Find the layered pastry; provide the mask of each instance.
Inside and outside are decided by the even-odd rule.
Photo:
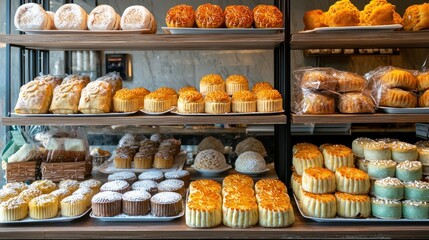
[[[417,31],[423,29],[429,28],[429,17],[428,19],[429,11],[429,3],[424,3],[422,4],[409,6],[405,11],[403,17],[403,24],[404,30],[411,31]]]
[[[397,164],[395,161],[391,160],[376,160],[372,161],[369,161],[367,170],[368,175],[372,178],[380,179],[388,177],[395,177],[396,166]]]
[[[17,29],[22,30],[45,30],[49,29],[51,19],[41,5],[34,3],[27,3],[18,7],[15,14],[14,19],[14,24]]]
[[[165,20],[167,27],[185,27],[190,28],[194,26],[195,22],[195,13],[193,7],[189,5],[185,4],[180,4],[172,7],[167,11]]]
[[[87,25],[89,30],[119,30],[120,28],[120,23],[121,19],[120,17],[111,6],[107,5],[98,5],[92,10],[88,16]]]
[[[82,181],[79,185],[79,187],[86,187],[90,188],[93,192],[95,194],[99,192],[102,184],[100,181],[93,179],[87,179],[89,180]]]
[[[62,200],[66,197],[71,195],[72,192],[69,190],[65,188],[60,188],[50,193],[50,195],[52,195],[56,197],[59,203],[59,205],[58,205],[61,210],[61,200]]]
[[[174,171],[169,171],[164,173],[164,176],[166,180],[171,179],[177,179],[183,181],[185,185],[185,189],[188,188],[190,181],[190,172],[186,170],[172,170]]]
[[[200,80],[199,87],[200,85],[200,92],[204,95],[214,91],[221,91],[225,92],[226,90],[225,82],[223,79],[221,75],[217,74],[206,74],[208,75],[204,75]]]
[[[91,188],[87,187],[80,187],[80,188],[73,192],[72,195],[80,195],[84,196],[84,200],[86,204],[87,207],[90,207],[91,205],[91,201],[92,197],[96,194]]]
[[[337,205],[335,196],[332,194],[316,194],[308,192],[301,190],[301,195],[300,204],[301,208],[305,214],[312,217],[325,218],[331,218],[335,217],[337,212],[336,207]]]
[[[225,22],[225,26],[228,28],[249,28],[252,26],[253,22],[253,15],[252,11],[248,6],[242,5],[230,5],[225,8],[224,14]]]
[[[423,94],[419,96],[418,101],[418,103],[420,107],[429,107],[429,90],[426,90]]]
[[[116,172],[108,176],[108,181],[122,180],[127,181],[131,186],[137,179],[136,174],[133,172],[126,171],[122,171],[120,172]]]
[[[331,73],[326,71],[312,70],[308,70],[303,73],[301,78],[300,85],[301,88],[317,90],[337,91],[338,79]]]
[[[154,17],[150,11],[146,8],[143,6],[139,5],[135,5],[133,6],[127,7],[124,11],[122,15],[120,25],[123,30],[144,29],[149,29],[152,33],[156,32],[156,22]]]
[[[291,183],[293,192],[296,198],[299,200],[301,199],[301,195],[300,197],[301,192],[302,180],[302,176],[299,175],[295,172],[293,172],[291,178]]]
[[[361,218],[366,218],[370,217],[371,213],[371,201],[369,196],[365,194],[366,195],[358,195],[340,192],[336,192],[335,194],[337,205],[337,214],[339,217],[352,218],[360,217]]]
[[[254,24],[256,28],[282,28],[283,26],[283,15],[281,11],[275,6],[274,5],[270,5],[260,4],[262,5],[257,5],[253,10],[253,14]]]
[[[250,177],[246,175],[242,174],[230,174],[224,178],[222,182],[222,186],[223,188],[227,188],[231,186],[236,186],[241,185],[246,186],[252,189],[253,189],[254,183],[253,179]]]
[[[155,92],[162,92],[168,95],[170,99],[170,106],[177,106],[178,95],[176,91],[172,88],[168,87],[161,87],[157,89],[156,88]]]
[[[222,8],[218,5],[207,3],[206,4],[202,4],[196,9],[195,14],[195,21],[198,27],[201,28],[217,28],[221,27],[224,23],[224,14]]]
[[[338,108],[341,113],[374,113],[375,111],[375,104],[372,98],[366,94],[362,92],[350,92],[341,95],[338,105]]]
[[[304,170],[302,177],[302,183],[301,188],[305,191],[312,193],[319,194],[331,193],[335,192],[336,188],[336,177],[334,173],[327,169],[320,167],[311,167]]]
[[[144,110],[145,110],[149,112],[163,112],[167,110],[171,107],[171,98],[169,95],[164,92],[151,92],[144,97]]]
[[[428,182],[420,181],[415,181],[411,182],[405,182],[404,194],[406,199],[414,201],[418,201],[429,202],[429,184]]]
[[[420,91],[427,91],[425,90],[429,89],[429,72],[421,72],[416,76],[417,84],[417,90]]]
[[[267,90],[274,89],[274,87],[268,82],[258,82],[254,84],[251,91],[252,91],[252,93],[256,94],[258,92],[262,90]]]
[[[322,10],[318,9],[314,9],[314,10],[305,11],[303,19],[304,25],[304,30],[311,30],[317,28],[323,27],[327,27],[327,25],[325,23],[325,14]]]
[[[164,180],[164,176],[163,172],[156,170],[152,170],[150,171],[146,171],[140,174],[138,177],[139,180],[152,180],[158,183]]]
[[[41,114],[48,113],[49,108],[52,100],[53,93],[53,89],[52,85],[47,83],[43,81],[31,81],[21,87],[16,105],[14,109],[15,113],[26,114]]]
[[[209,93],[205,96],[205,111],[206,113],[219,114],[227,113],[231,112],[231,100],[227,93],[226,92],[218,91],[214,91]]]
[[[293,144],[292,153],[294,154],[298,152],[298,151],[310,149],[316,150],[320,150],[319,149],[315,144],[304,142],[300,142],[302,143],[298,143],[294,145]]]
[[[296,172],[299,175],[303,175],[304,170],[311,167],[323,167],[323,161],[324,161],[322,153],[317,149],[309,149],[307,150],[298,151],[294,154],[293,155],[292,162]]]
[[[255,193],[257,194],[263,192],[276,192],[274,193],[280,192],[287,193],[287,189],[284,183],[277,179],[266,178],[258,180],[255,184]]]
[[[107,191],[103,192],[101,192],[95,195],[94,196],[91,201],[92,203],[92,213],[94,216],[105,217],[109,217],[117,215],[121,213],[122,209],[122,194],[117,192]]]
[[[367,82],[366,81],[363,77],[357,74],[349,72],[341,72],[335,75],[338,82],[338,92],[342,93],[353,92],[358,92],[362,91],[365,87]]]
[[[235,152],[237,155],[241,155],[243,153],[247,151],[252,151],[257,152],[263,156],[267,156],[267,153],[263,143],[259,140],[253,137],[247,137],[247,138],[241,141],[237,144],[235,148]]]
[[[28,186],[23,182],[11,182],[4,184],[2,188],[12,190],[17,192],[18,194],[27,189],[28,189]]]
[[[177,106],[177,111],[183,113],[201,113],[205,112],[205,104],[203,95],[199,92],[195,91],[187,91],[181,94],[180,94],[178,99]]]
[[[356,195],[367,194],[370,190],[370,179],[367,173],[361,170],[357,169],[353,167],[340,167],[335,170],[336,187],[337,191],[352,194],[358,194]]]
[[[245,90],[249,90],[248,80],[245,76],[241,75],[231,75],[225,80],[226,87],[226,91],[231,97],[234,93]]]
[[[155,153],[156,152],[145,149],[144,151],[140,151],[137,153],[136,154],[133,159],[134,163],[134,168],[139,169],[147,169],[152,168]]]
[[[129,155],[121,153],[117,153],[114,158],[114,167],[120,169],[124,169],[131,168],[132,164],[133,157]]]
[[[375,160],[380,160],[391,159],[391,151],[390,146],[386,143],[382,141],[377,141],[379,142],[373,142],[369,143],[364,146],[364,155],[365,159],[370,161]]]
[[[360,13],[360,24],[363,25],[383,25],[394,24],[395,22],[395,6],[389,3],[385,0],[373,0],[371,1],[365,5],[364,9]]]
[[[0,192],[0,202],[2,202],[14,197],[18,195],[18,192],[12,189],[1,189]]]
[[[223,153],[211,149],[207,149],[202,151],[197,154],[195,158],[194,162],[195,163],[191,166],[198,169],[217,170],[224,169],[228,167],[228,164],[226,163],[226,159]]]
[[[218,193],[214,192],[207,192],[202,195],[200,191],[189,195],[189,199],[186,205],[186,214],[185,212],[186,220],[186,225],[190,227],[205,228],[209,228],[218,226],[222,221],[222,208],[221,197]]]
[[[186,190],[185,185],[183,181],[178,179],[166,179],[158,184],[158,192],[175,192],[181,194],[183,198],[185,196],[185,192]]]
[[[185,86],[179,89],[178,92],[179,96],[184,93],[190,91],[195,91],[199,92],[198,91],[194,86],[186,85],[188,86]]]
[[[117,91],[121,89],[122,89],[122,79],[119,73],[117,72],[109,72],[109,73],[101,77],[96,79],[96,81],[103,81],[108,83],[112,85],[112,90],[111,88],[112,94],[113,97]]]
[[[141,180],[132,184],[131,187],[132,190],[136,190],[145,191],[151,194],[152,196],[158,193],[158,183],[152,180]]]
[[[223,218],[222,220],[224,225],[229,227],[236,228],[246,228],[257,225],[258,219],[258,206],[255,198],[253,195],[252,197],[248,196],[249,197],[240,197],[224,199],[222,208]]]
[[[83,8],[76,4],[70,3],[63,5],[57,9],[56,13],[55,11],[54,21],[56,29],[61,30],[86,30],[87,26],[88,14]]]
[[[84,213],[87,209],[87,205],[85,201],[85,197],[82,195],[73,195],[66,197],[60,201],[61,209],[61,215],[65,217],[69,217],[78,216]]]
[[[167,169],[172,167],[174,162],[174,157],[171,153],[164,151],[159,151],[154,155],[153,168],[162,169]]]
[[[404,181],[414,181],[422,179],[422,166],[421,162],[417,161],[410,161],[406,160],[406,161],[398,163],[396,167],[396,177],[401,180]]]
[[[73,81],[71,82],[62,84],[56,87],[53,92],[53,96],[52,101],[50,107],[50,112],[58,114],[71,114],[79,112],[78,108],[79,102],[81,95],[82,90],[85,86],[82,81]]]
[[[156,194],[150,198],[150,204],[151,214],[156,217],[160,217],[175,216],[179,214],[183,209],[182,199],[182,195],[174,192],[161,192]]]
[[[207,137],[206,137],[198,144],[197,151],[198,152],[200,152],[209,149],[215,150],[219,152],[223,152],[225,151],[225,147],[221,140],[211,136]]]
[[[77,180],[67,179],[66,180],[62,180],[58,185],[58,188],[61,189],[66,189],[70,191],[70,193],[74,192],[75,191],[79,188],[79,182]]]
[[[330,170],[334,172],[335,172],[337,168],[342,167],[353,167],[354,165],[354,156],[352,151],[353,150],[348,147],[344,145],[339,144],[335,144],[335,145],[326,146],[323,151],[324,163],[325,167]]]
[[[353,26],[355,26],[359,24],[360,20],[360,13],[358,9],[353,5],[351,1],[347,0],[339,0],[329,7],[328,11],[325,14],[325,24],[330,27]]]
[[[129,89],[124,88],[117,91],[113,97],[113,111],[118,112],[129,112],[138,111],[140,108],[142,104],[144,98],[138,95],[133,91]]]
[[[266,170],[266,164],[265,160],[263,156],[256,152],[251,151],[247,151],[239,155],[235,162],[235,168],[237,171],[246,172],[260,172]]]
[[[48,194],[57,189],[58,189],[57,185],[53,182],[50,180],[38,180],[36,181],[35,181],[29,185],[29,188],[36,188],[42,191],[43,194]]]
[[[232,112],[237,113],[256,112],[257,110],[256,100],[257,100],[256,96],[251,92],[247,90],[242,90],[244,91],[239,91],[234,93],[232,96]]]
[[[262,201],[258,203],[259,217],[259,225],[263,227],[286,227],[290,226],[295,222],[295,218],[293,209],[291,204],[287,198],[283,197],[273,197]]]
[[[402,205],[400,201],[387,200],[383,199],[372,198],[371,203],[371,207],[372,215],[378,218],[387,219],[398,219],[402,217]]]
[[[20,197],[13,197],[0,203],[0,220],[3,221],[13,221],[20,220],[26,217],[28,213],[28,205],[26,200]]]
[[[379,104],[381,106],[391,107],[404,108],[415,108],[417,105],[417,97],[414,93],[397,88],[390,88],[392,89],[387,89],[383,94],[382,92],[381,96]]]
[[[369,143],[374,142],[374,140],[369,138],[363,137],[359,137],[361,138],[356,138],[352,143],[352,150],[354,155],[359,158],[364,158],[364,147]]]
[[[300,107],[302,113],[311,114],[326,114],[335,113],[335,102],[334,98],[331,97],[317,92],[306,92],[303,99]]]
[[[135,190],[124,193],[122,196],[122,212],[128,215],[133,216],[141,216],[146,215],[149,213],[150,205],[150,200],[151,196],[148,192],[136,190]]]
[[[189,193],[191,194],[195,192],[215,192],[220,194],[222,189],[222,188],[221,184],[213,180],[209,179],[199,179],[201,180],[192,181],[189,186]]]
[[[112,180],[114,181],[110,181],[103,184],[100,189],[101,192],[110,191],[121,193],[123,194],[124,193],[130,190],[130,185],[127,181],[123,180]]]
[[[404,218],[411,219],[428,219],[429,217],[429,203],[427,202],[415,201],[405,200],[407,201],[402,201],[402,214]]]
[[[416,89],[417,80],[415,76],[410,72],[406,70],[402,69],[392,69],[381,76],[380,80],[382,85],[388,88],[400,88],[406,90],[412,90]]]
[[[395,162],[403,162],[407,160],[412,161],[416,161],[418,158],[418,154],[417,147],[414,145],[408,143],[402,142],[395,142],[391,144],[392,158]]]
[[[52,218],[57,216],[59,208],[59,203],[57,197],[54,196],[49,194],[44,194],[34,198],[28,203],[29,211],[29,216],[34,219],[47,219]]]
[[[23,191],[17,196],[25,200],[27,203],[32,199],[43,194],[39,189],[35,188],[29,188]]]
[[[387,177],[387,178],[376,180],[374,183],[373,190],[374,194],[377,198],[391,200],[397,201],[402,199],[404,195],[404,185],[399,179],[395,178]]]
[[[82,90],[78,108],[79,111],[83,113],[90,114],[107,113],[111,111],[113,93],[112,95],[112,85],[105,81],[92,81]]]
[[[283,100],[282,96],[279,91],[273,89],[271,90],[263,90],[256,93],[256,108],[257,112],[275,112],[282,111],[283,109]]]

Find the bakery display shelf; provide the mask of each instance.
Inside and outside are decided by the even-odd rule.
[[[0,224],[26,224],[45,223],[51,223],[66,222],[70,222],[82,217],[86,215],[91,209],[92,208],[88,208],[86,211],[81,214],[76,216],[68,217],[62,216],[60,212],[58,214],[56,217],[45,219],[34,219],[28,216],[25,218],[20,220],[10,221],[0,221]]]
[[[7,43],[15,46],[41,50],[195,50],[202,49],[206,50],[217,49],[227,50],[248,49],[273,49],[284,41],[285,37],[283,33],[265,34],[199,34],[193,35],[177,34],[97,34],[58,34],[53,37],[49,35],[0,35],[0,43]]]
[[[429,117],[425,114],[394,114],[376,113],[374,114],[322,114],[318,115],[314,114],[306,114],[300,115],[296,114],[292,114],[292,122],[295,123],[376,123],[374,122],[381,123],[381,122],[388,123],[408,123],[425,122],[429,122]]]
[[[334,49],[343,48],[424,48],[429,47],[429,43],[427,40],[429,37],[429,31],[406,32],[404,31],[362,31],[356,32],[351,31],[349,32],[301,33],[295,33],[291,34],[290,45],[291,49],[313,49],[336,48]]]

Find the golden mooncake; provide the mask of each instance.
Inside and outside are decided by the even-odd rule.
[[[336,189],[336,181],[335,174],[329,170],[321,167],[311,167],[304,170],[302,177],[302,184],[301,188],[305,191],[317,194],[334,193]]]
[[[312,149],[317,150],[319,149],[315,144],[304,142],[300,142],[302,143],[298,143],[293,146],[292,153],[294,154],[299,151],[301,150]]]
[[[204,75],[200,80],[200,92],[204,95],[214,91],[226,91],[225,82],[222,77],[221,75],[217,74],[206,74],[208,75]]]
[[[263,90],[256,93],[256,99],[257,97],[256,104],[256,108],[258,112],[275,112],[282,111],[283,109],[283,99],[281,94],[277,90],[273,89],[269,90]]]
[[[205,103],[203,95],[199,92],[195,91],[188,91],[179,95],[177,107],[177,111],[183,113],[203,113],[205,110]]]
[[[189,191],[191,195],[194,192],[199,192],[197,191],[204,192],[215,192],[220,194],[221,193],[222,185],[217,182],[213,180],[207,179],[199,179],[201,180],[192,181],[189,186]]]
[[[165,21],[166,21],[167,28],[168,27],[185,27],[190,28],[194,26],[195,22],[195,13],[193,7],[189,5],[185,4],[180,4],[170,8],[167,12]]]
[[[323,167],[323,156],[321,152],[317,149],[305,149],[307,150],[298,151],[294,154],[293,155],[292,160],[294,168],[298,175],[302,175],[305,169],[309,168],[310,167]]]
[[[224,13],[221,7],[218,5],[208,3],[200,5],[196,10],[195,13],[195,19],[196,23],[199,28],[217,28],[221,27],[224,23]]]
[[[312,217],[325,218],[332,218],[336,216],[336,209],[337,205],[335,196],[332,194],[316,194],[308,192],[301,190],[301,197],[300,204],[301,208],[305,214]]]
[[[287,198],[281,197],[273,197],[262,201],[258,203],[259,215],[259,225],[263,227],[286,227],[292,225],[295,221],[294,212],[291,204]]]
[[[242,5],[230,5],[225,8],[224,14],[225,18],[225,26],[228,28],[249,28],[252,26],[253,22],[253,14],[251,10],[248,6]]]
[[[222,208],[223,216],[222,220],[224,225],[229,227],[236,228],[245,228],[257,225],[258,219],[258,206],[255,197],[251,197],[245,196],[247,197],[242,197],[232,198],[224,200]]]
[[[255,190],[256,194],[260,193],[261,192],[283,192],[287,193],[287,189],[283,182],[277,179],[274,179],[266,178],[264,179],[258,180],[255,184]]]
[[[365,194],[366,195],[356,195],[345,193],[340,192],[336,192],[335,194],[337,205],[337,214],[339,217],[352,218],[366,218],[370,217],[371,213],[371,201],[369,196]]]
[[[353,167],[340,167],[335,170],[335,175],[337,187],[337,191],[342,192],[353,194],[367,194],[370,189],[370,179],[367,173],[363,171]]]
[[[325,167],[330,170],[334,172],[335,172],[338,167],[342,167],[344,166],[349,167],[353,167],[354,165],[354,155],[352,149],[346,146],[339,144],[333,144],[335,145],[326,146],[323,151],[324,163]]]
[[[262,5],[257,5],[253,10],[253,17],[256,29],[257,28],[282,28],[283,26],[283,15],[282,13],[276,6],[272,5],[268,5],[260,4]]]
[[[226,187],[236,185],[243,185],[253,188],[254,184],[254,182],[252,178],[246,175],[236,173],[238,174],[231,174],[225,177],[222,183],[222,187]]]

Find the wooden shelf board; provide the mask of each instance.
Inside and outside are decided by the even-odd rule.
[[[272,114],[268,115],[249,115],[227,116],[189,116],[167,115],[154,116],[146,115],[138,115],[122,117],[2,117],[2,125],[80,125],[84,126],[85,125],[97,126],[104,125],[172,125],[195,124],[286,124],[286,116],[283,114]]]
[[[341,32],[319,33],[293,33],[291,36],[290,43],[291,49],[322,49],[326,48],[330,49],[349,48],[424,48],[429,47],[429,32],[427,31],[408,32],[402,31],[369,31],[363,32]]]
[[[383,123],[381,122],[390,123],[408,123],[425,122],[429,122],[429,115],[425,114],[395,114],[377,113],[375,114],[332,114],[318,115],[306,114],[302,115],[292,114],[292,122],[295,123]]]
[[[154,34],[81,34],[29,35],[0,35],[0,43],[8,43],[14,46],[43,50],[203,50],[221,49],[225,50],[248,49],[273,49],[278,45],[283,42],[285,38],[283,33],[278,33],[274,34],[210,34],[188,35]]]

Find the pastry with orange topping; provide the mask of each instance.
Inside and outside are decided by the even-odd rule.
[[[222,187],[226,188],[225,187],[236,185],[243,185],[253,188],[254,184],[254,182],[252,178],[246,175],[236,173],[238,174],[231,174],[227,176],[223,179],[222,186]]]
[[[151,92],[147,89],[143,87],[140,87],[138,88],[131,89],[132,92],[138,96],[139,102],[139,109],[143,109],[144,107],[144,97]]]
[[[347,193],[337,192],[336,191],[335,196],[337,204],[337,214],[339,217],[352,218],[366,218],[370,217],[371,213],[371,201],[369,195],[356,195]]]
[[[249,28],[252,26],[253,22],[253,14],[251,10],[248,6],[242,5],[230,5],[225,8],[224,14],[225,18],[225,24],[227,28]]]
[[[262,90],[267,90],[274,89],[274,87],[268,82],[258,82],[254,84],[252,88],[252,93],[256,94],[258,92]]]
[[[374,101],[369,95],[362,92],[350,92],[342,95],[341,96],[338,104],[338,108],[341,113],[374,113],[375,111],[375,105]]]
[[[316,194],[308,192],[302,190],[300,195],[301,195],[300,205],[303,212],[307,215],[312,217],[325,218],[332,218],[336,216],[337,208],[336,199],[333,194]]]
[[[295,170],[298,175],[302,175],[305,169],[309,168],[310,167],[323,167],[323,156],[319,149],[305,149],[307,150],[297,151],[297,152],[293,154],[292,160]]]
[[[191,194],[188,201],[186,205],[186,214],[185,212],[186,220],[186,225],[190,227],[207,228],[215,227],[219,225],[222,221],[222,210],[221,197],[218,193],[214,192],[210,192],[202,194],[198,191],[197,193]]]
[[[200,92],[204,95],[214,91],[221,91],[225,92],[226,88],[225,87],[225,82],[221,75],[217,74],[208,74],[204,76],[203,76],[200,81]]]
[[[292,153],[294,154],[299,151],[309,149],[319,150],[319,149],[315,144],[304,142],[300,142],[302,143],[298,143],[293,146]]]
[[[236,184],[238,185],[228,185],[227,187],[223,187],[222,190],[222,197],[225,199],[232,198],[230,197],[234,198],[238,196],[246,196],[246,195],[250,197],[253,196],[255,196],[255,192],[252,188],[247,185],[244,185],[240,183]]]
[[[282,96],[277,90],[273,89],[271,90],[264,90],[260,91],[256,94],[257,100],[257,111],[260,112],[275,112],[282,111],[283,109],[283,100]]]
[[[329,170],[321,167],[311,167],[304,170],[302,177],[302,189],[308,192],[319,194],[331,193],[335,192],[336,186],[336,181],[335,174]]]
[[[114,89],[110,83],[106,81],[97,80],[91,82],[82,90],[78,108],[79,111],[83,113],[90,114],[107,113],[111,111],[112,105],[112,101],[114,93],[113,94]]]
[[[216,203],[220,205],[222,204],[222,197],[219,192],[215,191],[207,190],[209,191],[194,191],[188,195],[188,202],[193,201],[200,201],[206,199],[210,199],[210,201]]]
[[[338,167],[342,167],[344,166],[349,167],[353,167],[354,165],[354,155],[352,149],[344,145],[338,144],[333,144],[335,145],[326,146],[323,151],[324,163],[325,167],[334,172],[335,172]]]
[[[177,111],[183,113],[203,113],[205,109],[205,104],[203,95],[199,92],[195,91],[188,91],[179,95],[179,97],[177,107]]]
[[[258,203],[268,200],[272,199],[273,198],[282,198],[286,201],[290,202],[290,198],[288,194],[286,192],[272,191],[263,191],[257,194],[256,193],[256,198]]]
[[[263,227],[287,227],[293,224],[295,220],[293,208],[288,198],[281,196],[274,196],[270,198],[263,200],[258,203],[259,217],[259,225]]]
[[[171,105],[171,97],[167,94],[164,92],[158,92],[154,91],[145,96],[144,101],[144,109],[149,112],[163,112],[169,109]]]
[[[49,194],[44,194],[34,198],[30,201],[28,205],[29,207],[29,216],[34,219],[46,219],[56,217],[58,213],[59,209],[59,203],[57,197],[54,196]]]
[[[372,0],[367,4],[365,5],[364,9],[360,13],[360,24],[365,25],[383,25],[394,24],[395,22],[395,6],[389,3],[385,0]]]
[[[291,183],[293,192],[296,198],[299,200],[301,199],[300,195],[301,191],[302,181],[302,176],[299,175],[295,172],[293,172],[291,178]]]
[[[417,81],[416,77],[410,72],[406,70],[402,69],[392,69],[381,76],[380,80],[383,85],[389,88],[400,88],[406,90],[412,90],[416,89]]]
[[[319,93],[315,91],[307,91],[309,92],[305,92],[304,97],[300,106],[302,113],[311,114],[326,114],[335,113],[335,99],[331,97],[324,94]]]
[[[178,90],[178,94],[179,96],[184,93],[188,91],[198,91],[194,86],[190,86],[188,85],[186,86],[185,86],[181,88]]]
[[[311,30],[317,28],[323,27],[327,27],[327,25],[325,23],[325,14],[322,10],[318,9],[313,9],[315,10],[310,10],[305,12],[303,19],[305,27],[304,26],[304,30]]]
[[[412,5],[408,7],[405,11],[403,18],[403,22],[404,30],[411,31],[417,31],[423,29],[429,28],[429,3],[422,3],[424,4],[416,5]]]
[[[190,28],[194,26],[195,20],[195,13],[193,7],[189,5],[185,4],[180,4],[170,8],[167,12],[165,21],[166,21],[167,28],[168,27],[185,27]]]
[[[239,91],[234,93],[232,96],[232,112],[242,113],[249,112],[256,112],[256,101],[257,99],[255,95],[251,92],[247,90],[242,90],[244,91]]]
[[[387,89],[383,94],[382,92],[381,96],[379,104],[381,106],[391,107],[404,108],[413,108],[417,107],[417,97],[414,93],[410,91],[406,91],[399,88],[390,88],[392,89]]]
[[[221,7],[218,5],[207,3],[199,6],[195,12],[195,19],[196,23],[199,28],[217,28],[221,27],[224,23],[224,13]]]
[[[216,114],[220,114],[227,113],[231,112],[231,100],[227,93],[222,91],[215,91],[208,93],[205,97],[205,112],[207,113]]]
[[[283,15],[281,11],[275,6],[273,5],[269,5],[261,4],[256,6],[253,10],[253,15],[254,23],[256,28],[282,28],[283,26]]]
[[[129,112],[138,111],[140,107],[140,102],[142,102],[139,98],[141,97],[136,94],[136,93],[129,89],[123,88],[125,89],[121,89],[116,92],[113,98],[113,110],[116,112]]]
[[[20,197],[17,196],[1,202],[0,205],[0,220],[3,221],[14,221],[23,219],[27,216],[28,212],[28,205],[26,200]]]
[[[170,96],[170,106],[177,106],[178,95],[176,91],[172,88],[168,87],[161,87],[157,89],[156,88],[155,92],[162,92]]]
[[[223,214],[223,225],[234,228],[245,228],[253,226],[257,224],[258,220],[258,207],[255,196],[250,197],[246,195],[246,197],[241,197],[224,199],[222,210]]]
[[[429,90],[426,90],[423,94],[419,96],[418,101],[419,107],[429,107]]]
[[[269,191],[276,192],[283,192],[287,193],[287,189],[284,183],[281,181],[277,179],[274,179],[267,178],[259,180],[255,183],[255,191],[257,194],[261,192],[271,192]]]
[[[353,194],[365,194],[369,193],[370,187],[370,180],[369,175],[365,172],[356,168],[352,167],[338,167],[335,172],[335,176],[337,184],[337,191],[342,192]]]
[[[213,180],[207,179],[199,179],[201,180],[192,181],[189,186],[189,190],[190,194],[194,193],[195,192],[215,192],[220,194],[221,192],[222,187],[221,184]]]
[[[230,75],[226,80],[226,93],[227,91],[228,95],[232,95],[236,92],[244,90],[249,90],[248,81],[248,80],[245,76],[236,74],[237,75]]]
[[[360,13],[358,9],[354,6],[350,0],[340,0],[335,3],[336,4],[331,5],[329,9],[325,14],[325,24],[330,27],[351,26],[355,26],[359,24],[360,20]]]

